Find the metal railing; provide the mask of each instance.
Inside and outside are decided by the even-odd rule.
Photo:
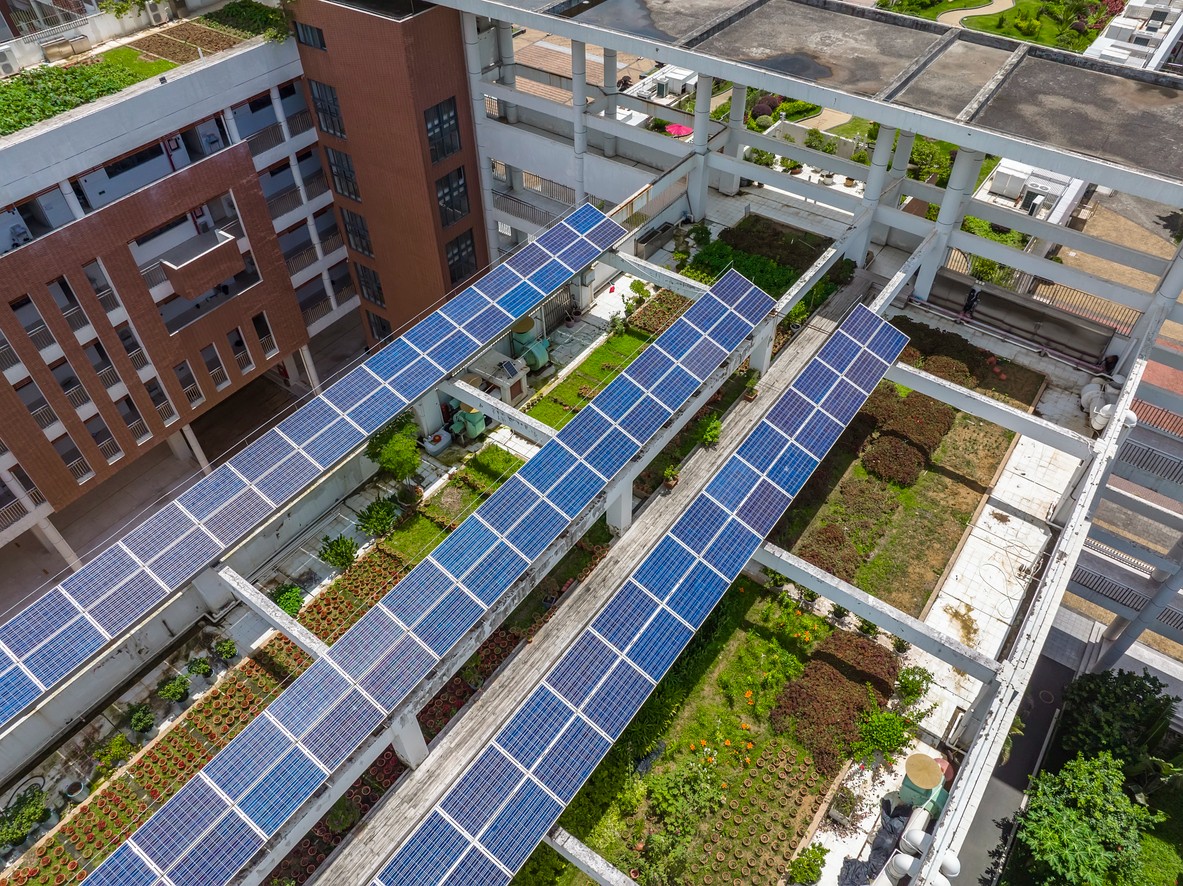
[[[245,372],[253,367],[253,362],[248,351],[241,351],[235,355],[235,360],[240,369]]]
[[[304,179],[304,188],[307,199],[311,200],[319,196],[327,191],[329,187],[327,178],[322,170],[318,170]]]
[[[51,407],[47,403],[35,408],[30,408],[30,413],[40,428],[44,430],[53,424],[58,421],[58,417]]]
[[[325,235],[318,235],[321,245],[323,253],[327,255],[335,252],[343,247],[344,243],[341,232],[337,229]]]
[[[123,455],[118,443],[113,437],[109,437],[101,441],[96,441],[100,452],[109,462]]]
[[[166,425],[177,419],[177,414],[169,401],[165,401],[155,405],[156,410],[161,419]]]
[[[1129,567],[1146,575],[1150,575],[1154,569],[1152,565],[1126,552],[1116,548],[1090,536],[1086,536],[1084,544],[1086,548]]]
[[[528,172],[523,172],[522,177],[523,187],[555,201],[570,206],[574,205],[576,200],[576,193],[573,188]]]
[[[237,240],[243,238],[245,234],[244,228],[240,218],[236,217],[222,225],[217,229],[233,237]]]
[[[90,325],[89,319],[80,306],[75,305],[70,307],[63,311],[63,315],[72,331],[78,331]]]
[[[304,109],[287,117],[287,124],[290,135],[294,136],[311,129],[313,124],[311,114],[308,109]]]
[[[496,98],[486,95],[484,97],[486,114],[488,118],[499,119],[503,116],[501,110],[500,101]]]
[[[493,195],[493,203],[495,208],[531,223],[542,226],[548,225],[556,218],[554,214],[509,194],[495,191]]]
[[[1161,432],[1183,439],[1183,416],[1164,408],[1146,402],[1135,397],[1132,403],[1132,409],[1138,417],[1139,422],[1150,426]]]
[[[1074,569],[1071,578],[1072,582],[1104,598],[1128,607],[1139,612],[1148,601],[1145,595],[1121,584],[1095,571],[1078,564]]]
[[[168,279],[165,271],[160,261],[156,261],[140,268],[141,275],[149,289],[161,284],[166,283]]]
[[[150,364],[142,348],[136,348],[126,353],[135,369],[140,370],[145,368]]]
[[[6,529],[23,519],[29,513],[21,501],[18,499],[7,504],[0,508],[0,528]]]
[[[0,371],[2,371],[20,364],[20,360],[11,347],[6,341],[0,344]]]
[[[111,388],[120,384],[122,380],[113,366],[108,365],[103,367],[97,371],[98,378],[105,388]]]
[[[629,230],[633,231],[683,197],[687,192],[689,180],[687,176],[667,187],[655,198],[652,184],[648,185],[609,213],[610,217]]]
[[[192,406],[196,405],[204,400],[204,396],[199,386],[195,382],[183,388],[183,392],[189,404]]]
[[[356,295],[356,288],[351,277],[344,277],[331,281],[334,295],[338,304],[340,304],[352,298]]]
[[[1037,278],[1030,294],[1035,301],[1047,304],[1077,316],[1111,327],[1118,333],[1128,334],[1142,314],[1135,309],[1055,282],[1041,283]]]
[[[279,145],[285,140],[282,127],[278,121],[248,136],[244,140],[248,146],[252,156],[257,156]]]
[[[310,326],[318,320],[330,313],[333,309],[333,302],[326,296],[322,299],[314,304],[302,309],[302,313],[305,325]]]
[[[77,383],[64,391],[68,401],[77,409],[92,401],[90,395],[82,385]]]
[[[224,368],[219,365],[209,370],[211,378],[215,385],[215,389],[220,389],[230,383]]]
[[[6,444],[0,439],[0,456],[7,454],[10,451]]]
[[[137,441],[140,441],[150,435],[150,431],[143,419],[137,417],[126,423],[127,427]]]
[[[317,254],[315,245],[310,244],[288,255],[285,255],[285,262],[288,268],[289,274],[293,275],[317,262]]]
[[[80,482],[94,474],[89,464],[84,457],[80,456],[67,464],[68,469],[74,478]]]
[[[298,189],[294,184],[288,189],[271,197],[267,201],[270,215],[273,220],[298,208],[303,202]]]
[[[278,351],[278,347],[275,343],[274,336],[270,334],[267,334],[260,337],[260,344],[265,355],[269,357]]]
[[[1170,482],[1183,484],[1183,459],[1163,452],[1147,445],[1127,439],[1122,445],[1118,454],[1118,460]]]
[[[55,345],[56,341],[44,323],[39,323],[26,330],[26,331],[31,342],[40,350],[46,349]]]
[[[33,486],[26,490],[34,506],[38,506],[47,502],[44,496],[36,486]]]
[[[117,297],[112,289],[108,288],[97,294],[98,301],[105,311],[109,313],[113,312],[121,307]]]

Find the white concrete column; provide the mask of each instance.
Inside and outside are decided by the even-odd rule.
[[[622,534],[632,525],[632,483],[621,483],[612,495],[608,498],[606,506],[606,519],[609,527],[617,536]]]
[[[702,221],[706,217],[709,183],[709,171],[707,162],[710,106],[712,95],[713,78],[699,72],[696,87],[696,100],[692,140],[694,152],[697,156],[696,164],[689,177],[688,195],[690,203],[690,212],[695,221]]]
[[[308,345],[304,345],[298,350],[311,386],[314,392],[319,393],[321,389],[321,384]]]
[[[753,338],[753,344],[749,359],[749,366],[763,375],[768,372],[773,356],[773,347],[777,324],[769,323],[758,328]]]
[[[71,571],[75,571],[81,567],[82,561],[60,533],[49,520],[42,518],[32,528],[33,534],[47,551],[56,552],[64,560]]]
[[[724,155],[739,159],[745,148],[743,135],[746,131],[743,120],[746,104],[747,87],[734,83],[732,90],[729,112],[727,141],[724,147]],[[725,173],[720,176],[720,192],[727,195],[736,195],[740,186],[740,175]]]
[[[483,85],[477,19],[472,13],[462,13],[462,31],[465,47],[465,59],[472,105],[473,127],[477,143],[478,169],[490,263],[497,262],[498,229],[493,214],[493,180],[491,158],[486,136],[486,127],[493,124],[487,118]]]
[[[227,108],[222,111],[222,119],[231,143],[236,143],[242,141],[237,125],[232,108]]]
[[[585,311],[590,307],[594,294],[595,272],[590,268],[586,268],[576,280],[575,295],[576,304],[580,311]]]
[[[329,268],[325,267],[321,272],[321,281],[334,311],[339,307],[333,287]]]
[[[905,177],[915,139],[915,133],[907,131],[900,131],[894,152],[888,178],[893,183]]]
[[[308,200],[302,173],[299,167],[299,161],[294,153],[288,156],[290,168],[292,172],[294,183],[300,195],[302,204],[306,204]]]
[[[944,263],[951,233],[959,227],[963,217],[964,206],[968,197],[972,195],[973,186],[984,159],[984,153],[980,151],[960,150],[955,159],[941,203],[935,227],[936,239],[935,246],[922,261],[918,270],[913,297],[920,301],[926,301],[933,285],[937,271]]]
[[[574,135],[573,140],[575,159],[575,205],[580,205],[586,200],[585,158],[587,147],[586,113],[587,99],[586,64],[586,43],[579,41],[572,41],[571,47],[572,67],[572,94]]]
[[[507,183],[512,191],[519,192],[525,189],[523,178],[523,173],[520,167],[514,166],[503,162],[506,172]]]
[[[197,438],[190,425],[186,424],[180,429],[183,436],[204,474],[209,475],[212,469]]]
[[[498,57],[500,62],[500,70],[499,83],[511,88],[516,88],[516,67],[513,43],[513,26],[511,22],[497,21],[495,25],[496,31]],[[505,101],[502,106],[504,110],[506,121],[511,124],[518,123],[518,108],[516,104]]]
[[[167,443],[173,456],[179,461],[186,462],[193,458],[192,454],[186,442],[183,434],[179,430],[167,437]]]
[[[294,353],[283,357],[281,362],[287,374],[287,383],[289,388],[293,382],[299,382],[299,373]]]
[[[428,748],[422,732],[417,721],[412,716],[406,724],[392,724],[388,732],[391,746],[398,758],[411,769],[417,768],[426,758],[428,754]]]
[[[617,50],[603,47],[603,88],[605,99],[604,117],[608,120],[615,121],[617,117],[618,103],[618,67]],[[615,135],[604,135],[603,155],[608,158],[615,157],[617,148],[617,140]]]
[[[308,216],[305,220],[305,225],[309,232],[313,247],[318,261],[323,260],[325,254],[321,245],[315,220],[312,216]]]
[[[445,424],[439,397],[436,391],[432,391],[411,405],[411,411],[423,434],[434,434]]]
[[[290,140],[291,134],[283,107],[278,86],[273,85],[270,89],[270,94],[274,112],[281,129],[283,135],[284,141]]]
[[[867,179],[863,203],[873,211],[879,204],[887,174],[887,169],[892,153],[892,148],[896,132],[894,128],[881,127],[871,157],[871,164]],[[868,216],[859,231],[852,236],[845,256],[854,260],[859,267],[864,267],[874,222],[872,216]]]
[[[59,183],[58,187],[63,197],[70,209],[75,219],[80,219],[84,217],[85,213],[77,196],[68,180]]]

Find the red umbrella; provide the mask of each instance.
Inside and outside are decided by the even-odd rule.
[[[673,123],[666,126],[665,131],[670,135],[676,137],[682,137],[692,134],[693,130],[692,128],[682,124]]]

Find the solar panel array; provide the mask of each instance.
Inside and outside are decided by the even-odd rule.
[[[106,862],[89,877],[91,884],[127,883],[125,865],[137,865],[142,874],[165,875],[175,885],[224,883],[349,756],[560,534],[774,307],[775,301],[732,270],[668,329],[346,633],[132,837],[110,871]],[[186,873],[209,841],[203,835],[217,834],[223,845],[216,858],[203,860],[201,878]]]
[[[0,728],[177,589],[394,416],[464,364],[477,350],[618,241],[627,232],[587,203],[385,347],[122,538],[74,574],[0,626]]]
[[[371,886],[447,884],[453,886],[501,886],[508,883],[578,791],[737,576],[906,344],[907,338],[863,306],[859,305],[616,593],[374,879]]]

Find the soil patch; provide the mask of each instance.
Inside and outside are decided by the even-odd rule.
[[[232,47],[242,42],[242,38],[220,31],[216,31],[192,22],[185,22],[167,29],[164,34],[173,39],[180,40],[198,47],[209,52],[218,52]]]
[[[128,45],[142,52],[148,53],[181,64],[197,60],[200,56],[198,48],[182,41],[173,39],[162,34],[153,34],[135,41]]]
[[[803,231],[762,216],[753,214],[746,217],[733,227],[720,233],[719,239],[738,250],[763,256],[783,266],[802,270],[809,268],[833,241],[822,236]]]

